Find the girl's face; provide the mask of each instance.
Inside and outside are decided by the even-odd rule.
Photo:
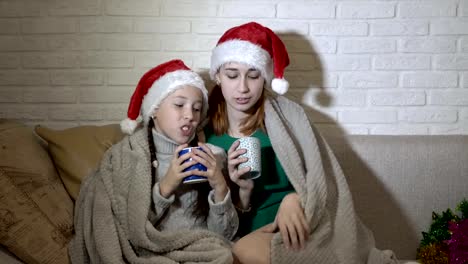
[[[220,82],[222,92],[227,104],[227,110],[245,113],[249,113],[262,95],[265,80],[260,71],[242,63],[230,62],[221,66],[219,71],[216,76]]]
[[[200,122],[203,103],[203,96],[201,90],[195,87],[186,85],[179,88],[165,98],[156,110],[153,116],[154,118],[156,130],[160,133],[171,139],[180,145],[189,142],[192,138],[196,131],[196,129]]]

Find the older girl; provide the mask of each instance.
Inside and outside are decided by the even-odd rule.
[[[375,248],[372,234],[361,222],[354,209],[351,195],[344,176],[335,158],[324,140],[316,131],[304,108],[282,96],[268,92],[270,88],[279,95],[288,91],[288,83],[283,77],[284,70],[289,63],[287,51],[282,41],[272,30],[257,23],[251,22],[225,31],[212,53],[210,75],[216,84],[210,96],[209,126],[205,131],[207,142],[223,147],[228,153],[228,169],[231,180],[238,186],[236,204],[241,215],[240,238],[234,246],[234,253],[240,263],[373,263],[397,263],[391,252],[381,252]],[[238,149],[239,143],[236,139],[247,136],[259,137],[262,147],[262,175],[257,180],[244,180],[241,176],[248,172],[249,168],[239,169],[238,165],[247,160],[240,156],[246,149]]]

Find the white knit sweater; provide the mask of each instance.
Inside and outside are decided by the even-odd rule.
[[[213,190],[206,199],[208,199],[210,210],[206,221],[202,218],[193,216],[192,211],[194,203],[197,199],[198,194],[196,189],[200,184],[181,184],[177,190],[169,198],[165,198],[160,195],[159,186],[160,180],[165,177],[167,170],[174,155],[174,151],[178,146],[175,142],[153,130],[153,134],[156,150],[156,158],[158,162],[156,177],[156,185],[153,189],[153,199],[155,206],[156,216],[154,220],[157,226],[160,231],[169,230],[193,229],[198,228],[211,230],[231,240],[236,233],[238,226],[238,218],[235,208],[231,202],[230,190],[223,201],[219,203],[214,202]],[[199,183],[203,185],[209,183]],[[213,148],[215,146],[208,146]]]

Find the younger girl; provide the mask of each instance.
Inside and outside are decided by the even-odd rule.
[[[142,77],[132,97],[128,110],[128,118],[121,123],[122,130],[130,135],[107,151],[97,171],[86,179],[82,184],[75,211],[75,227],[76,235],[70,245],[70,255],[73,263],[167,263],[191,261],[217,261],[228,263],[232,261],[229,245],[224,239],[231,239],[237,231],[238,225],[237,213],[231,201],[229,190],[221,170],[222,164],[216,158],[211,148],[206,144],[198,144],[203,150],[195,150],[179,157],[178,152],[196,141],[195,135],[207,112],[207,92],[202,79],[179,60],[173,60],[153,68]],[[183,184],[183,179],[190,175],[205,176],[209,183]],[[207,171],[183,171],[198,162],[205,166]],[[141,111],[143,128],[138,130],[137,119]]]

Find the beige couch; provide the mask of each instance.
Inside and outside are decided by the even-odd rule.
[[[98,127],[81,126],[61,131],[56,131],[41,127],[36,130],[42,140],[33,133],[33,129],[21,124],[0,119],[0,240],[2,247],[0,254],[0,263],[68,263],[66,246],[72,235],[73,201],[79,191],[79,182],[97,163],[103,152],[111,145],[122,137],[117,125]],[[341,164],[349,183],[355,202],[356,208],[362,219],[374,231],[377,247],[394,249],[399,259],[415,259],[416,252],[421,236],[421,232],[427,230],[430,223],[432,210],[438,212],[454,206],[463,198],[468,196],[468,136],[368,136],[326,137]]]

